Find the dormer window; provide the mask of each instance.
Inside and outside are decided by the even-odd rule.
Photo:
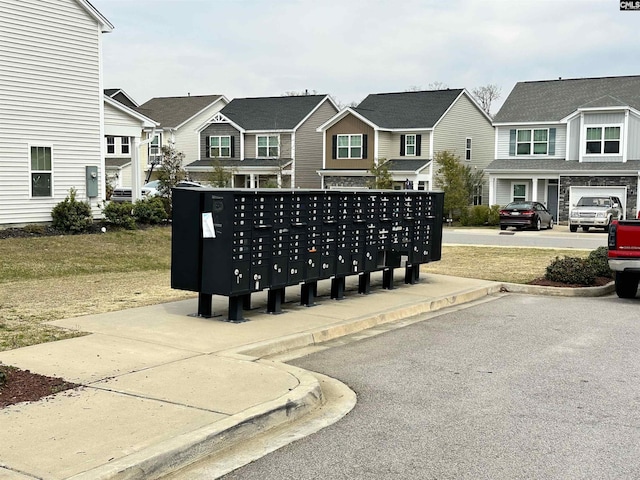
[[[587,155],[610,154],[620,154],[620,146],[621,128],[618,126],[600,126],[596,127],[586,127],[586,148],[585,152]]]

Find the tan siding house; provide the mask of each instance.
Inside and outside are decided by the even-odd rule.
[[[344,109],[318,129],[325,135],[325,153],[324,166],[321,172],[324,187],[365,187],[372,178],[370,168],[373,162],[385,164],[392,176],[395,188],[434,189],[433,157],[436,151],[449,150],[458,154],[462,161],[470,151],[469,164],[482,169],[491,162],[494,137],[491,119],[464,89],[380,94],[371,94],[356,107]],[[366,136],[366,160],[360,155],[362,151],[350,147],[353,137],[358,143],[358,135]],[[476,200],[485,204],[488,197],[488,187],[478,189],[483,195]]]
[[[0,225],[51,221],[51,209],[67,196],[70,188],[76,188],[78,199],[90,201],[94,214],[100,214],[98,204],[104,199],[103,122],[103,99],[100,58],[102,33],[109,32],[114,28],[89,2],[78,0],[3,0],[0,9],[0,136]],[[97,172],[97,191],[87,192],[87,167]]]

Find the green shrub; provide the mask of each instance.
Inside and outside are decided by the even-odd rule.
[[[588,286],[594,284],[596,274],[591,262],[587,259],[572,257],[566,257],[562,258],[556,257],[556,259],[549,264],[546,269],[545,278],[549,280],[570,284]]]
[[[460,210],[459,221],[461,226],[469,226],[471,221],[470,216],[470,212],[469,208],[464,208]],[[446,219],[446,214],[445,217]]]
[[[488,225],[492,226],[496,226],[499,225],[500,217],[500,205],[492,205],[490,208],[488,216]]]
[[[608,259],[608,251],[607,247],[601,246],[591,252],[588,257],[588,260],[593,268],[596,276],[601,277],[606,277],[613,278],[613,271],[609,268]]]
[[[47,229],[46,225],[40,224],[28,224],[23,227],[23,230],[27,233],[35,235],[41,235],[45,233]]]
[[[52,226],[56,229],[64,232],[73,233],[82,233],[88,231],[92,225],[93,220],[91,208],[88,202],[76,201],[76,190],[71,188],[68,195],[65,200],[57,204],[53,209],[51,214],[53,219]]]
[[[136,228],[136,223],[132,213],[133,207],[132,203],[128,202],[108,202],[103,209],[103,214],[107,223],[117,227],[126,228],[124,229],[132,230]]]
[[[159,224],[166,220],[168,216],[162,199],[158,197],[149,197],[151,198],[146,198],[136,201],[133,206],[133,215],[136,221],[143,224]]]
[[[485,226],[488,222],[489,211],[489,207],[485,205],[478,205],[470,207],[470,225],[475,226]]]

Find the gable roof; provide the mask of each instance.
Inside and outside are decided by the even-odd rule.
[[[388,129],[433,128],[464,90],[460,89],[439,90],[395,93],[370,94],[353,110],[381,128]]]
[[[113,99],[130,108],[135,108],[140,107],[135,100],[127,94],[124,90],[120,89],[104,89],[104,94],[109,97]]]
[[[152,118],[161,124],[161,128],[178,128],[183,124],[201,112],[208,107],[221,99],[225,99],[224,95],[207,95],[203,96],[158,97],[151,99],[139,106],[136,110],[146,116]]]
[[[78,4],[87,11],[87,13],[95,19],[99,24],[101,28],[101,33],[108,33],[112,31],[114,27],[88,0],[76,0]]]
[[[494,118],[494,123],[510,123],[559,121],[575,112],[578,108],[588,108],[610,106],[628,106],[640,109],[640,76],[626,76],[624,77],[610,77],[521,82],[517,83]]]
[[[259,130],[293,130],[323,101],[328,98],[328,95],[305,95],[299,96],[264,97],[234,99],[219,112],[225,117],[246,131]]]
[[[110,105],[114,108],[138,120],[142,123],[142,128],[154,128],[159,126],[158,122],[142,114],[136,109],[129,106],[109,96],[105,93],[103,97],[105,103]]]

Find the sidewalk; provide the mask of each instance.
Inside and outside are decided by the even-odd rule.
[[[417,285],[403,285],[398,271],[394,290],[381,289],[381,275],[372,275],[372,294],[357,295],[357,277],[348,277],[345,299],[340,301],[329,299],[329,281],[319,283],[317,305],[310,308],[299,306],[299,289],[287,289],[287,302],[281,315],[266,315],[266,293],[252,295],[253,310],[245,312],[246,323],[234,324],[220,321],[223,317],[208,319],[192,316],[197,310],[197,299],[58,321],[54,325],[93,333],[85,336],[0,353],[0,363],[86,385],[78,390],[62,392],[39,402],[18,404],[0,410],[0,479],[154,479],[166,474],[203,456],[274,427],[297,419],[323,405],[323,393],[318,379],[306,371],[262,357],[318,343],[386,323],[479,299],[501,291],[502,283],[424,274]],[[214,297],[214,313],[226,314],[227,298]]]

